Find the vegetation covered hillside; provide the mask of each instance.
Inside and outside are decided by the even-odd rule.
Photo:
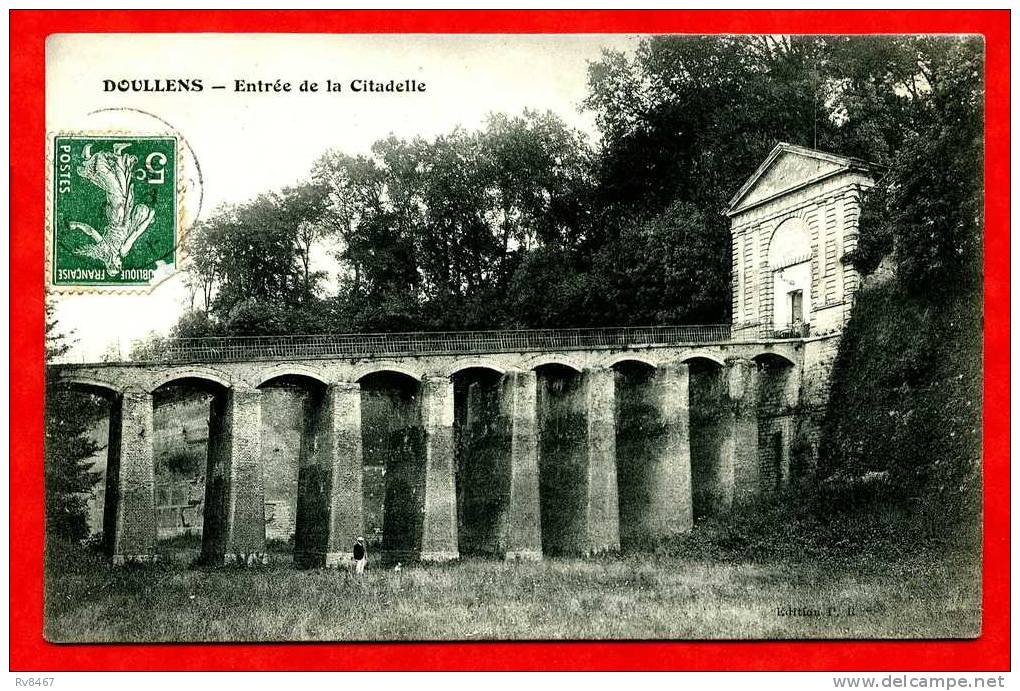
[[[886,174],[867,201],[861,225],[860,254],[853,259],[864,274],[872,276],[858,297],[838,353],[823,440],[821,477],[829,495],[856,504],[881,495],[889,503],[915,511],[928,532],[947,537],[960,529],[957,518],[974,517],[980,505],[982,376],[983,104],[984,99],[982,45],[972,39],[953,44],[939,60],[927,64],[923,72],[928,88],[909,121],[911,125]],[[882,257],[893,271],[876,270]]]

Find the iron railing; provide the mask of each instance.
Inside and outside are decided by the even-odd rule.
[[[141,361],[168,362],[197,362],[307,358],[401,356],[427,354],[460,354],[582,349],[725,342],[731,338],[728,325],[709,325],[484,331],[347,334],[185,338],[171,339],[154,351],[134,359]]]
[[[799,339],[808,337],[814,334],[810,324],[803,322],[792,323],[778,329],[770,322],[755,321],[741,323],[731,327],[731,338],[736,341],[753,340],[762,341]]]

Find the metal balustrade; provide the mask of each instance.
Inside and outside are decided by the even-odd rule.
[[[153,352],[132,359],[147,362],[198,362],[346,357],[372,357],[432,354],[468,354],[652,346],[724,342],[731,339],[730,324],[671,326],[484,331],[387,333],[181,338],[168,340]]]

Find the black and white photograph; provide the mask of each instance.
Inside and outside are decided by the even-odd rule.
[[[982,633],[982,451],[985,42],[981,35],[55,33],[46,40],[46,319],[44,636],[52,643],[363,641],[974,639]]]

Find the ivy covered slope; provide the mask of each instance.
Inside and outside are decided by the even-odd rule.
[[[938,302],[906,293],[895,280],[863,289],[844,334],[835,365],[820,468],[823,492],[830,498],[856,504],[880,497],[932,515],[918,517],[929,520],[935,533],[945,528],[944,518],[957,517],[967,508],[979,508],[982,405],[982,354],[979,294],[965,293]]]
[[[983,96],[980,42],[959,42],[926,67],[927,92],[915,106],[904,141],[885,176],[867,199],[861,222],[860,252],[853,260],[867,277],[844,334],[836,361],[820,468],[824,488],[831,497],[859,503],[883,492],[891,504],[915,509],[923,527],[936,534],[949,534],[968,524],[952,520],[980,506],[982,391]]]

